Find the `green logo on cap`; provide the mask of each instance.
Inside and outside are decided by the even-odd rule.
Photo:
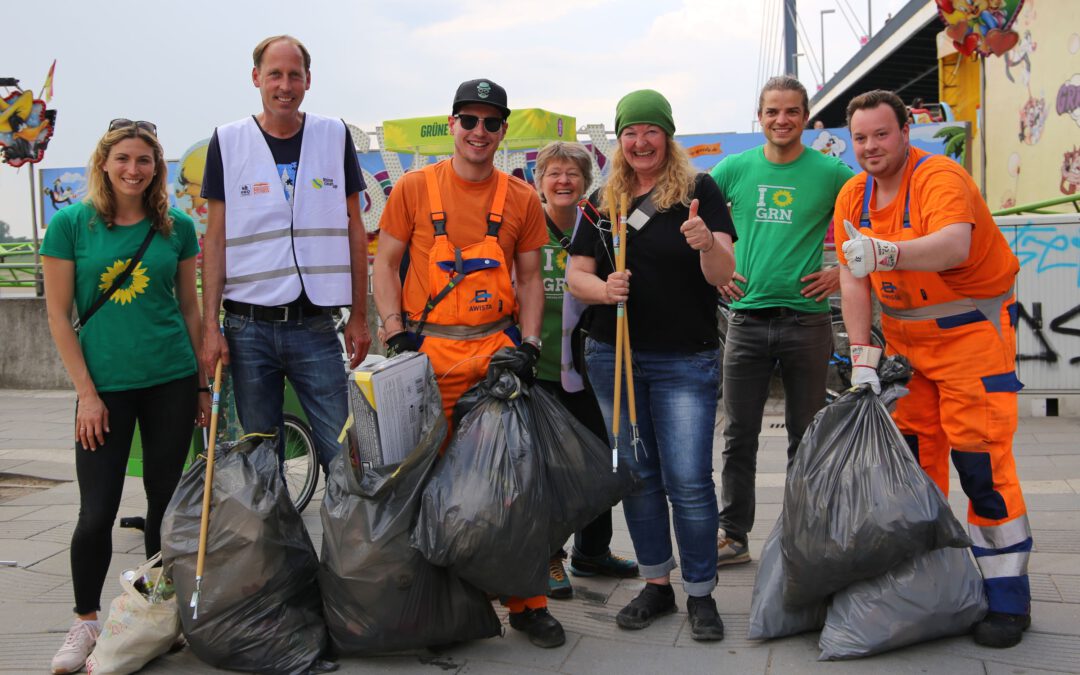
[[[477,93],[480,98],[485,99],[490,95],[491,91],[491,86],[489,83],[481,81],[477,86]]]

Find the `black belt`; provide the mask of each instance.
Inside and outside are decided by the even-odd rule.
[[[805,313],[793,309],[788,307],[768,307],[766,308],[733,309],[733,312],[744,314],[753,318],[768,319],[782,318],[798,316]]]
[[[294,302],[287,305],[270,307],[250,304],[231,300],[224,300],[223,305],[225,310],[231,313],[261,321],[274,322],[284,322],[304,317],[316,316],[326,313],[329,309],[305,303]]]

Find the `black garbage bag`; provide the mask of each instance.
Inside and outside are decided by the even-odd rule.
[[[216,451],[206,556],[196,619],[189,602],[194,591],[206,462],[200,457],[183,476],[166,511],[162,525],[162,551],[165,570],[174,579],[184,634],[194,653],[207,664],[221,668],[262,673],[306,673],[328,645],[317,581],[318,563],[310,538],[281,478],[277,457],[277,430],[264,434],[251,434],[234,443],[222,444]]]
[[[613,472],[610,447],[582,424],[551,394],[540,387],[533,387],[523,396],[530,413],[529,419],[534,423],[534,436],[538,453],[545,469],[546,500],[551,509],[549,550],[556,550],[563,546],[570,535],[592,522],[596,517],[616,504],[634,489],[635,480],[627,465],[621,462]]]
[[[986,615],[988,605],[981,574],[967,549],[944,548],[929,552],[902,563],[883,575],[856,583],[835,594],[819,642],[820,660],[842,659],[862,657],[933,639],[966,633]]]
[[[497,595],[527,597],[546,594],[548,583],[547,564],[551,553],[550,540],[551,505],[545,498],[543,465],[536,450],[532,423],[521,383],[510,371],[497,367],[498,353],[486,378],[465,393],[454,414],[456,428],[450,444],[424,489],[418,521],[412,535],[412,543],[431,563],[448,568],[477,587]]]
[[[942,547],[967,547],[971,543],[943,495],[920,467],[882,402],[868,387],[853,388],[818,413],[804,435],[787,477],[783,509],[783,536],[782,545],[787,581],[784,593],[785,603],[793,607],[816,602],[856,581],[879,576],[905,560]]]
[[[333,461],[321,513],[324,533],[319,578],[327,624],[334,648],[341,654],[372,654],[498,636],[501,624],[485,594],[443,568],[432,565],[410,544],[410,535],[419,507],[422,490],[433,468],[447,428],[436,381],[429,367],[421,414],[423,428],[418,446],[399,464],[354,469],[342,456]]]
[[[747,638],[752,639],[772,639],[820,629],[824,626],[828,603],[827,598],[802,607],[789,608],[784,604],[783,597],[786,580],[781,542],[782,532],[782,516],[777,521],[761,551],[752,597]]]

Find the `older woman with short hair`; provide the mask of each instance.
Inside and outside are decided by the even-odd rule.
[[[544,281],[545,303],[540,337],[547,346],[542,350],[537,366],[537,384],[553,394],[574,417],[606,444],[608,440],[603,417],[589,383],[580,373],[583,364],[574,362],[572,339],[587,307],[565,291],[565,272],[570,242],[581,221],[578,203],[592,182],[593,159],[588,149],[580,143],[557,141],[545,146],[536,157],[534,178],[545,212],[550,241],[542,247],[541,273]],[[612,522],[610,508],[575,534],[569,569],[576,576],[635,577],[638,573],[636,562],[611,553]],[[564,567],[566,552],[560,548],[552,557],[549,564],[549,597],[563,599],[571,597],[574,592]]]
[[[616,305],[625,301],[631,343],[640,447],[635,447],[624,422],[618,441],[619,461],[628,464],[641,483],[622,503],[646,588],[616,615],[621,629],[644,629],[658,617],[677,611],[669,574],[675,567],[669,523],[669,506],[680,557],[692,639],[704,641],[723,639],[723,625],[711,594],[716,582],[717,503],[712,473],[712,451],[719,372],[716,287],[729,282],[734,269],[733,242],[735,234],[723,194],[712,180],[695,172],[686,153],[674,140],[675,125],[668,100],[654,90],[639,90],[623,96],[616,108],[617,145],[611,158],[611,173],[603,193],[592,198],[606,216],[609,200],[629,200],[632,226],[626,239],[626,272],[616,272],[609,225],[580,226],[573,240],[567,281],[574,297],[596,308],[585,350],[588,373],[609,427],[612,418],[615,361]],[[629,421],[628,397],[623,395],[621,418]]]

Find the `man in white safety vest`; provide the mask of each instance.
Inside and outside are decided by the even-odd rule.
[[[309,420],[324,472],[340,446],[336,440],[348,416],[347,382],[331,309],[351,305],[353,309],[345,329],[346,350],[354,367],[365,357],[370,343],[366,317],[367,267],[366,237],[360,213],[359,194],[364,188],[354,145],[343,121],[298,110],[311,83],[309,52],[297,39],[283,34],[262,40],[253,52],[252,82],[261,92],[263,112],[217,128],[209,144],[202,196],[208,199],[209,213],[203,252],[204,333],[201,362],[212,373],[219,358],[230,366],[239,421],[247,433],[283,428],[284,377],[288,377]],[[222,337],[218,319],[222,300],[225,311]]]

